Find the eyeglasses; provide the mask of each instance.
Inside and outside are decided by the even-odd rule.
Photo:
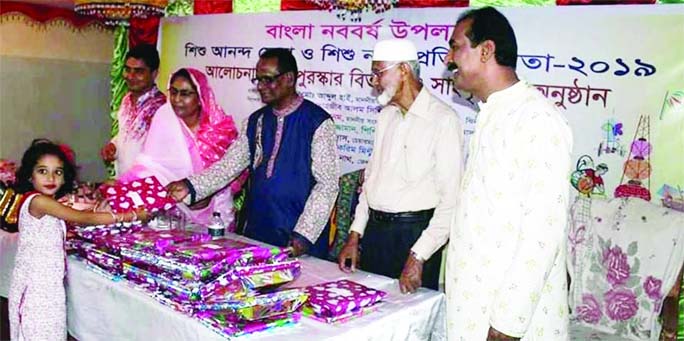
[[[193,95],[198,93],[194,91],[184,90],[179,90],[175,88],[172,87],[168,89],[170,97],[180,96],[181,99],[187,99],[191,97]]]
[[[251,78],[251,82],[255,85],[259,85],[257,84],[262,83],[266,85],[271,85],[277,79],[281,76],[285,74],[287,72],[282,72],[284,73],[279,73],[275,75],[271,76],[258,76],[252,79]]]
[[[384,72],[396,66],[402,64],[399,62],[397,63],[391,64],[391,65],[384,68],[380,70],[375,71],[371,71],[371,76],[374,77],[378,78]]]

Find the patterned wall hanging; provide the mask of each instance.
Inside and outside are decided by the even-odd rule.
[[[74,10],[78,13],[82,15],[92,16],[102,20],[105,24],[113,26],[118,25],[128,25],[129,20],[133,18],[144,19],[154,17],[160,17],[164,15],[164,11],[168,3],[168,0],[74,0]]]
[[[649,141],[650,139],[650,117],[641,115],[639,121],[628,157],[624,164],[623,173],[620,181],[620,185],[615,189],[614,197],[638,197],[647,201],[651,200],[650,187],[651,166],[650,157],[652,150],[652,146]],[[625,184],[625,178],[628,178]]]

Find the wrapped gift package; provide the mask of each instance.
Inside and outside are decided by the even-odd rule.
[[[380,304],[375,304],[370,306],[359,309],[354,310],[346,313],[335,316],[324,316],[316,314],[310,306],[303,307],[302,311],[302,315],[307,317],[324,323],[331,324],[340,324],[357,318],[368,314],[373,312],[377,310]]]
[[[111,250],[119,252],[122,247],[137,249],[153,249],[156,254],[162,254],[172,245],[184,242],[193,241],[206,242],[212,238],[208,234],[196,233],[191,231],[179,230],[170,230],[160,231],[144,228],[139,231],[130,233],[99,236],[94,239],[94,243],[105,247]]]
[[[193,262],[187,258],[178,256],[169,252],[164,255],[159,255],[151,249],[143,250],[139,250],[127,247],[121,247],[121,255],[125,261],[132,264],[150,266],[161,269],[167,272],[181,276],[181,278],[192,281],[208,281],[226,272],[228,267],[226,264],[230,262],[226,260],[206,262]]]
[[[373,289],[352,281],[346,280],[340,280],[307,287],[306,290],[309,295],[308,305],[315,314],[322,319],[332,321],[336,317],[350,313],[373,305],[382,300],[387,294],[382,291]]]
[[[224,260],[228,260],[226,265],[231,266],[234,264],[247,264],[253,262],[262,262],[270,259],[281,260],[287,258],[288,253],[286,248],[270,246],[263,246],[244,242],[233,239],[227,237],[223,237],[206,242],[186,243],[170,248],[169,252],[188,258],[194,262]]]
[[[84,243],[87,243],[83,240],[74,238],[67,238],[65,242],[65,248],[66,252],[68,255],[75,254],[80,254],[83,247]]]
[[[234,337],[296,323],[300,318],[298,311],[308,299],[309,291],[304,289],[293,289],[269,292],[263,291],[293,280],[301,274],[301,263],[296,259],[290,259],[286,248],[263,246],[239,241],[229,238],[210,239],[210,235],[182,230],[157,231],[130,224],[126,226],[111,227],[103,226],[70,227],[73,236],[70,245],[86,262],[93,271],[109,276],[113,280],[122,279],[116,275],[122,274],[128,284],[152,297],[160,303],[196,319],[224,337]]]
[[[219,311],[231,311],[239,316],[239,319],[253,321],[295,312],[306,302],[308,295],[303,289],[289,289],[256,295],[250,295],[236,299],[232,297],[225,299],[222,297],[212,297],[205,301],[194,304],[195,309],[202,311],[208,310]]]
[[[82,257],[86,259],[91,263],[114,275],[120,275],[122,272],[122,264],[121,259],[118,255],[110,253],[91,243],[83,242],[80,246],[80,251],[78,252]]]
[[[102,185],[99,189],[107,199],[113,212],[118,213],[129,211],[138,207],[144,206],[147,211],[153,213],[161,211],[165,211],[175,207],[176,203],[174,199],[168,196],[166,189],[161,184],[155,176],[145,178],[136,180],[126,183],[118,183],[115,185]]]
[[[295,259],[293,260],[270,263],[264,263],[249,265],[234,267],[233,271],[229,272],[224,276],[242,280],[245,286],[251,289],[257,289],[286,283],[295,280],[301,273],[301,265],[299,261]]]
[[[257,321],[249,321],[241,320],[231,311],[205,311],[197,314],[196,318],[202,323],[220,335],[227,337],[236,337],[296,324],[301,319],[301,314],[297,313],[287,314],[273,317]]]
[[[148,265],[138,266],[125,261],[123,265],[123,273],[130,280],[139,283],[149,283],[154,284],[170,292],[181,302],[193,302],[207,299],[214,296],[227,297],[236,297],[245,296],[253,290],[263,287],[279,285],[293,280],[300,274],[301,266],[298,260],[269,264],[261,264],[250,266],[238,267],[228,271],[214,279],[207,282],[189,280],[178,274],[164,271],[158,267]],[[126,255],[129,249],[122,249],[122,255]]]
[[[119,225],[114,224],[110,225],[77,226],[71,225],[67,226],[68,230],[68,234],[72,234],[87,241],[91,241],[111,235],[127,234],[139,231],[143,229],[143,224],[126,223]]]
[[[219,238],[219,239],[207,241],[187,242],[169,246],[162,254],[151,249],[143,250],[137,250],[126,247],[122,248],[122,256],[132,263],[141,263],[157,267],[167,271],[182,275],[185,279],[197,281],[207,281],[237,266],[268,262],[275,263],[287,260],[288,252],[286,248],[263,246],[241,242],[228,238]]]
[[[167,291],[176,302],[185,303],[189,304],[206,298],[219,291],[224,295],[231,294],[235,296],[246,295],[249,291],[240,280],[234,280],[230,278],[220,278],[205,284],[199,281],[193,281],[182,278],[180,275],[161,271],[153,267],[144,268],[123,262],[123,273],[125,277],[135,283],[147,283]]]

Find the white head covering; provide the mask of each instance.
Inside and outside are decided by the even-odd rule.
[[[411,41],[403,39],[389,39],[387,40],[379,41],[374,48],[372,60],[375,61],[393,61],[397,62],[406,61],[413,61],[418,59],[416,47]]]

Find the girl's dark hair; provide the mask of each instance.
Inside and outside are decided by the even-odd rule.
[[[19,193],[26,193],[34,190],[34,187],[30,180],[31,180],[33,170],[39,159],[46,155],[53,155],[59,158],[63,163],[64,179],[64,183],[55,194],[55,198],[59,198],[73,191],[76,177],[76,166],[68,159],[66,155],[58,145],[47,139],[35,139],[23,155],[20,167],[16,173],[16,181],[15,190]]]

